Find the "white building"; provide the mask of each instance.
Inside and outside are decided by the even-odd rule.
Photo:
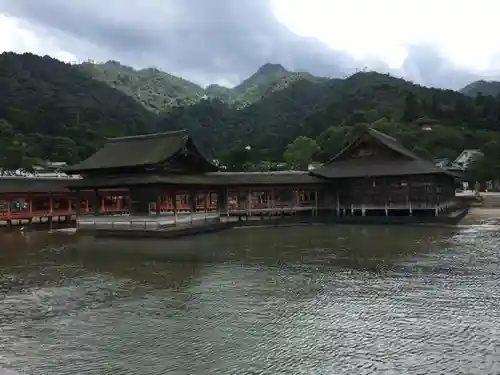
[[[474,162],[480,160],[484,155],[480,150],[474,149],[464,149],[460,155],[454,160],[453,164],[457,165],[458,166],[463,170],[467,170],[470,165]]]

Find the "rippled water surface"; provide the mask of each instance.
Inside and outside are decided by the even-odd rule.
[[[0,366],[23,374],[312,374],[500,374],[500,226],[492,223],[451,228],[316,226],[304,227],[245,229],[178,240],[125,242],[96,240],[62,234],[5,234],[0,237]]]

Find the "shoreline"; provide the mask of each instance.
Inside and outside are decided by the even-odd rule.
[[[469,225],[480,224],[485,222],[498,222],[500,225],[500,208],[476,207],[470,207],[466,216],[459,222],[454,225]],[[33,231],[40,232],[55,233],[76,234],[80,232],[77,228],[75,222],[67,223],[64,222],[57,225],[58,223],[51,228],[47,228],[47,223],[31,225],[26,225],[25,227],[17,226],[10,228],[0,226],[0,232],[29,232]],[[296,225],[301,226],[321,223],[328,224],[328,222],[306,222],[302,221],[292,222],[286,221],[282,222],[278,221],[269,222],[258,220],[252,220],[249,222],[233,223],[233,229],[239,229],[265,227],[290,226]],[[408,223],[399,223],[398,225],[438,226],[447,225],[444,223],[433,222],[425,223]],[[393,223],[385,223],[381,222],[380,225],[396,225]],[[331,222],[331,224],[352,224],[348,222],[344,223],[337,223]],[[355,225],[363,225],[363,223],[358,223]],[[448,224],[450,227],[454,224]],[[369,225],[370,223],[365,224]]]
[[[480,207],[471,207],[468,214],[462,221],[460,224],[476,224],[485,221],[498,221],[500,224],[500,208]]]

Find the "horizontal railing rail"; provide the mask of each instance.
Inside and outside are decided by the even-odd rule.
[[[183,217],[172,217],[166,218],[156,217],[158,218],[150,217],[112,217],[114,216],[95,218],[91,219],[87,217],[78,218],[78,227],[81,229],[104,230],[170,230],[170,229],[210,224],[220,222],[220,215],[216,214],[211,214],[209,215],[201,215],[190,217],[191,215]]]

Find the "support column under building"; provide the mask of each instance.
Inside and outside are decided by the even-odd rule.
[[[217,210],[219,215],[223,212],[225,211],[227,216],[229,216],[228,199],[228,189],[224,187],[223,188],[219,188],[217,191]]]
[[[139,216],[150,216],[150,201],[152,201],[151,190],[149,193],[145,190],[139,189],[130,189],[130,205],[129,209],[130,215]]]
[[[189,213],[190,211],[190,222],[192,225],[193,221],[193,215],[194,217],[197,213],[197,192],[194,190],[190,190],[188,193],[188,203],[190,208]]]

